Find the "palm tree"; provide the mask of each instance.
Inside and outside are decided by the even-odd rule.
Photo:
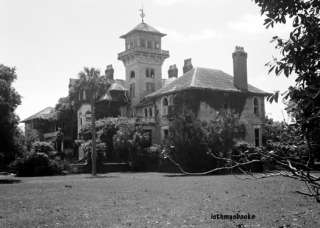
[[[91,157],[92,169],[91,171],[93,176],[95,176],[97,172],[96,162],[97,158],[96,149],[96,137],[95,114],[95,105],[98,98],[105,92],[106,86],[106,82],[104,77],[100,77],[100,71],[94,68],[91,68],[85,67],[83,71],[79,73],[79,76],[78,87],[87,91],[87,96],[90,101],[91,107],[91,124],[92,146],[92,150]]]

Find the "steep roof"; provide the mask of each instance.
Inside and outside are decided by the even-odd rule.
[[[187,72],[183,75],[170,83],[166,85],[162,88],[146,96],[146,98],[150,98],[160,96],[167,94],[189,89],[206,89],[218,91],[235,92],[243,92],[234,86],[233,80],[232,76],[220,70],[211,69],[207,68],[197,67]],[[248,93],[256,94],[261,95],[267,95],[270,94],[257,88],[249,84],[248,85]]]
[[[127,33],[119,37],[121,38],[125,38],[130,34],[134,32],[146,32],[156,34],[161,36],[165,36],[166,34],[159,32],[158,30],[144,22],[142,22],[136,26],[131,30]]]
[[[20,122],[26,122],[36,119],[51,120],[55,120],[57,118],[57,114],[54,108],[52,107],[48,107],[44,109],[29,117],[22,121]]]

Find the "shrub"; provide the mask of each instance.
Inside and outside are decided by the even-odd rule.
[[[33,143],[32,144],[32,148],[31,148],[33,152],[38,153],[44,153],[48,155],[49,155],[55,150],[53,145],[51,144],[53,143],[42,141],[37,141]]]
[[[201,172],[225,165],[208,154],[212,153],[219,157],[228,157],[233,146],[235,145],[236,139],[241,138],[245,135],[245,131],[244,126],[240,123],[237,115],[231,112],[221,111],[216,118],[215,121],[206,122],[202,122],[196,118],[195,114],[191,111],[187,111],[171,122],[169,130],[170,135],[167,143],[169,147],[173,146],[174,149],[170,151],[172,158],[182,166],[186,171],[193,172]]]
[[[18,176],[45,176],[52,175],[61,174],[62,170],[57,161],[50,159],[49,158],[47,154],[43,153],[38,153],[34,152],[36,153],[31,153],[26,155],[23,157],[17,159],[12,163],[10,165],[11,170]]]

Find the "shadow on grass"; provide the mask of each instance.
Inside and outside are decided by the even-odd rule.
[[[0,179],[0,184],[12,184],[19,183],[22,181],[18,179]]]
[[[101,176],[103,175],[99,175],[95,176],[88,176],[84,178],[91,179],[102,179],[107,178],[105,179],[110,178],[119,178],[119,176],[116,176],[112,175],[114,176],[105,175]]]

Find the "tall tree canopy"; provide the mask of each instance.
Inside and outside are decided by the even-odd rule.
[[[89,101],[91,105],[91,124],[92,146],[92,175],[96,175],[96,140],[95,117],[95,105],[97,100],[106,90],[108,84],[105,77],[100,77],[100,71],[94,68],[89,68],[85,67],[84,70],[79,73],[79,79],[75,86],[75,91],[79,91],[76,93]],[[79,99],[79,103],[80,101],[82,99]]]
[[[17,92],[12,86],[12,84],[17,77],[15,72],[15,68],[11,68],[0,64],[0,169],[3,169],[8,163],[14,159],[16,153],[18,152],[19,148],[17,141],[20,132],[17,128],[18,123],[19,119],[14,112],[17,107],[21,102],[20,96]]]
[[[296,75],[296,85],[289,88],[286,94],[285,98],[290,100],[290,110],[295,118],[297,124],[307,139],[310,150],[314,152],[313,155],[320,156],[315,152],[319,150],[320,140],[320,45],[320,0],[253,0],[261,9],[261,13],[266,16],[265,23],[266,28],[272,27],[276,24],[285,24],[288,20],[292,21],[292,30],[288,39],[283,39],[277,36],[273,37],[273,41],[276,43],[276,47],[280,52],[282,57],[279,59],[275,59],[267,64],[270,68],[269,72],[275,72],[276,76],[283,73],[288,78],[291,74]]]

